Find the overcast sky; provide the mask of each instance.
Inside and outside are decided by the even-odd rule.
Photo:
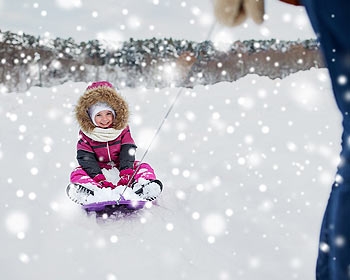
[[[72,37],[78,42],[94,39],[106,38],[110,40],[119,41],[127,40],[132,37],[136,39],[171,37],[175,39],[187,39],[197,41],[205,40],[214,22],[211,0],[29,0],[0,0],[1,31],[23,32],[34,35],[47,36],[52,38],[59,37],[65,38]],[[276,0],[267,0],[266,5],[266,20],[263,25],[257,26],[248,20],[244,25],[234,29],[228,29],[216,24],[210,40],[221,41],[229,42],[237,40],[256,39],[268,39],[272,38],[286,40],[306,39],[315,37],[303,7],[296,7],[282,3]]]

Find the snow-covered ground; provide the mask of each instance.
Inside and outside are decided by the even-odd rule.
[[[191,90],[184,90],[146,158],[166,187],[156,205],[125,217],[113,216],[106,219],[88,215],[66,197],[65,190],[71,170],[76,166],[75,155],[78,127],[73,117],[74,104],[86,87],[86,83],[68,83],[54,88],[34,88],[24,93],[0,94],[0,166],[1,172],[0,221],[1,273],[5,279],[40,279],[65,280],[183,279],[226,280],[231,279],[268,280],[313,279],[317,252],[319,228],[335,171],[340,149],[341,120],[333,99],[327,72],[323,69],[296,73],[283,80],[276,80],[250,75],[233,83],[220,83],[209,87],[199,86]],[[139,148],[136,156],[140,159],[179,89],[173,88],[158,90],[126,89],[121,92],[130,103],[132,132]]]

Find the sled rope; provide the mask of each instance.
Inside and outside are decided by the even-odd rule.
[[[149,152],[152,145],[159,134],[164,124],[165,123],[176,104],[180,97],[182,93],[184,88],[182,87],[181,87],[169,107],[160,124],[154,134],[148,146],[143,155],[138,163],[138,165],[132,175],[124,189],[122,193],[121,192],[121,196],[118,200],[117,203],[119,202],[126,189],[129,187],[141,165],[144,161],[145,158]],[[206,41],[209,40],[214,30],[216,24],[215,20],[208,32],[206,39]],[[191,72],[195,63],[193,63],[189,69],[184,80],[185,81],[187,81],[190,77]]]

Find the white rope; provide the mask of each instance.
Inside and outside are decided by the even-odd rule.
[[[148,146],[143,155],[138,163],[138,167],[136,168],[124,189],[120,197],[117,202],[118,204],[120,200],[125,191],[130,185],[139,168],[139,167],[143,162],[145,158],[150,150],[151,147],[161,130],[165,122],[169,116],[175,106],[175,105],[179,99],[183,91],[183,87],[181,87],[178,92],[171,104],[165,115],[162,120],[158,128],[155,132]],[[214,22],[208,32],[206,40],[209,40],[214,30],[216,22]],[[195,63],[193,63],[188,71],[188,72],[184,80],[185,81],[187,81],[190,77],[191,71]]]

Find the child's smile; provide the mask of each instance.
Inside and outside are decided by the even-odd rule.
[[[95,119],[95,123],[96,123],[98,127],[103,128],[109,128],[113,123],[114,116],[112,112],[108,110],[103,110],[96,114]]]

